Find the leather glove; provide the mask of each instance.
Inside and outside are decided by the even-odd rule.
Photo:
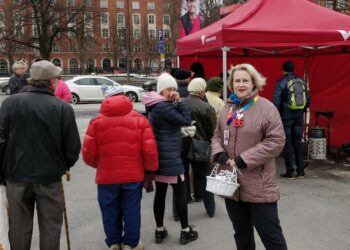
[[[222,152],[216,155],[217,157],[217,162],[222,165],[225,165],[226,163],[229,159],[229,155],[225,152]]]

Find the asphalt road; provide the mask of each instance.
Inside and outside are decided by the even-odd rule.
[[[350,173],[350,169],[342,168],[339,164],[330,165],[326,162],[312,161],[306,171],[306,178],[293,180],[278,178],[281,196],[279,203],[279,214],[282,227],[289,249],[294,250],[350,250]],[[167,205],[164,223],[169,232],[169,237],[160,245],[154,244],[154,235],[155,225],[152,208],[154,193],[144,193],[142,203],[142,231],[141,236],[147,250],[165,249],[169,250],[182,249],[200,250],[235,249],[232,226],[225,211],[223,200],[216,196],[216,213],[214,218],[209,218],[206,214],[202,203],[193,203],[189,205],[189,223],[195,225],[199,233],[199,240],[184,246],[179,245],[180,227],[179,223],[172,220],[171,201],[172,192],[168,191]],[[104,235],[101,218],[96,196],[96,186],[94,182],[95,170],[86,166],[81,158],[71,170],[71,182],[64,182],[68,215],[71,250],[101,250],[108,249],[104,242]],[[100,104],[79,104],[72,107],[75,111],[80,134],[82,140],[89,121],[98,111]],[[32,250],[39,249],[37,224],[33,233]],[[61,241],[61,249],[67,249],[66,236],[63,226]],[[284,172],[283,160],[278,158],[278,173]],[[257,249],[265,249],[256,233]],[[135,109],[142,110],[143,106],[137,102]],[[0,101],[6,97],[0,94]]]

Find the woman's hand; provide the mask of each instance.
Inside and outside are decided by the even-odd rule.
[[[235,159],[228,159],[226,163],[226,164],[231,166],[232,167],[234,168],[232,169],[237,169],[237,166],[234,160]]]

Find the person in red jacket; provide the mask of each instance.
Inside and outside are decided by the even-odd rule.
[[[106,236],[106,243],[110,249],[143,249],[143,245],[140,239],[141,216],[140,213],[142,190],[145,171],[158,171],[158,153],[157,146],[151,126],[147,119],[141,114],[132,110],[133,106],[129,98],[123,95],[122,87],[112,87],[105,92],[106,98],[102,104],[100,110],[100,114],[91,120],[86,133],[83,144],[82,153],[83,159],[86,164],[96,169],[96,180],[98,195],[98,200],[102,216],[104,229]]]

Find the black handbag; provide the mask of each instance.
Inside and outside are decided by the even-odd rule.
[[[211,145],[210,141],[206,141],[193,138],[190,145],[189,150],[187,157],[188,160],[193,161],[204,161],[208,162],[210,161],[211,151]]]

